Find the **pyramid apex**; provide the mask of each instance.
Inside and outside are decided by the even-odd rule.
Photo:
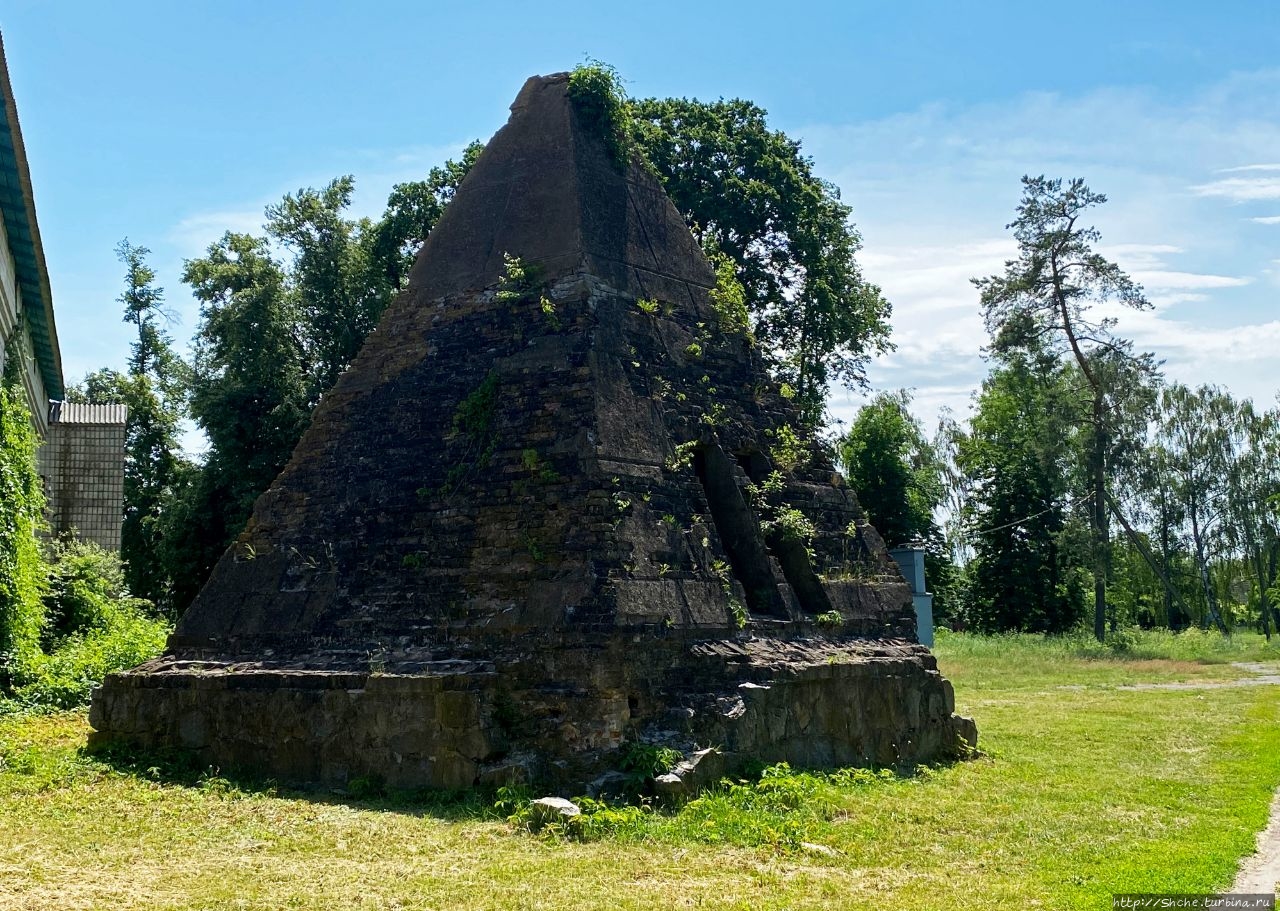
[[[528,103],[531,96],[541,89],[555,85],[567,85],[571,74],[567,71],[541,75],[532,75],[527,79],[509,108],[513,113],[524,108]]]
[[[410,292],[419,306],[448,295],[478,290],[500,281],[506,253],[537,265],[549,280],[578,271],[591,273],[615,289],[643,297],[660,297],[683,306],[696,294],[689,286],[705,289],[714,286],[714,271],[657,177],[634,161],[621,168],[599,130],[579,116],[569,95],[570,73],[530,76],[512,103],[510,119],[490,140],[427,241],[412,272]]]

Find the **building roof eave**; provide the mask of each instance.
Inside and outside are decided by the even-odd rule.
[[[37,219],[31,180],[3,45],[3,38],[0,34],[0,98],[4,106],[4,116],[0,121],[0,206],[14,259],[18,285],[21,291],[34,353],[46,391],[51,399],[62,399],[65,393],[50,285]]]

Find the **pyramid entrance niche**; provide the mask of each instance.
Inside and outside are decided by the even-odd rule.
[[[290,460],[178,626],[164,656],[104,681],[90,712],[97,739],[195,750],[222,766],[245,766],[286,780],[342,783],[355,776],[379,776],[391,785],[457,787],[522,778],[580,784],[612,765],[627,740],[721,749],[728,760],[788,761],[798,765],[913,763],[955,753],[977,737],[970,721],[955,716],[951,691],[927,649],[917,644],[909,589],[822,448],[795,438],[796,414],[770,381],[748,338],[721,329],[711,296],[715,274],[656,178],[637,165],[619,169],[603,140],[579,121],[562,75],[531,78],[429,238],[402,293],[320,407]]]

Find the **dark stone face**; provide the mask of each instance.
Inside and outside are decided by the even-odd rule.
[[[952,706],[927,651],[916,645],[910,591],[821,446],[800,435],[795,413],[770,382],[748,338],[722,330],[709,294],[715,275],[658,182],[641,167],[617,168],[602,139],[582,127],[558,76],[531,79],[425,245],[409,284],[322,404],[285,470],[258,502],[248,525],[179,625],[167,657],[109,680],[95,700],[94,723],[102,735],[190,747],[291,778],[336,780],[372,772],[405,784],[465,785],[515,767],[549,779],[584,775],[627,738],[664,731],[691,748],[714,738],[737,754],[804,763],[918,761],[958,748]],[[293,728],[270,722],[281,711],[297,716]]]

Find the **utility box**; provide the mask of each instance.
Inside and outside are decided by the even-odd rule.
[[[933,595],[926,590],[926,584],[924,562],[924,550],[920,548],[901,548],[890,551],[890,555],[895,561],[911,588],[917,623],[917,635],[920,643],[932,648],[934,642],[933,613]]]

